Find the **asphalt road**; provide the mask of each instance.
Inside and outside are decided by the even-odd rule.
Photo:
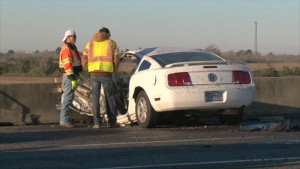
[[[22,126],[0,127],[0,169],[53,168],[81,168],[85,169],[100,168],[167,168],[257,168],[300,168],[300,132],[275,132],[257,131],[253,132],[241,131],[239,126],[224,126],[220,125],[184,127],[163,127],[152,129],[142,129],[137,126],[133,127],[125,127],[116,129],[104,128],[97,130],[93,129],[87,125],[83,125],[74,129],[63,129],[56,125]]]

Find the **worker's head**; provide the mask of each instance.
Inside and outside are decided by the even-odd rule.
[[[107,38],[102,38],[102,34],[98,32],[99,33],[95,33],[93,37],[92,41],[100,42],[104,40],[107,40]]]
[[[74,30],[70,29],[69,29],[65,32],[64,37],[62,40],[62,41],[70,43],[76,43],[76,34]]]
[[[109,39],[111,35],[109,29],[105,27],[104,27],[100,29],[99,31],[100,35],[101,33],[102,39]]]

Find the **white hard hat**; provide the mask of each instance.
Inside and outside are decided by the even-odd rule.
[[[65,32],[64,36],[65,37],[61,40],[64,41],[68,38],[66,37],[73,35],[71,36],[76,36],[76,34],[74,30],[70,29],[69,29]]]

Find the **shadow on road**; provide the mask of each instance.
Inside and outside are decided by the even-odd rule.
[[[53,141],[57,140],[66,139],[77,137],[81,137],[84,138],[85,136],[96,135],[116,135],[121,132],[123,131],[121,130],[116,130],[112,129],[104,130],[97,130],[93,129],[87,130],[82,130],[87,128],[86,127],[82,128],[66,129],[61,129],[60,131],[54,130],[56,131],[49,131],[49,129],[44,129],[47,131],[29,132],[8,133],[1,133],[0,146],[1,144],[12,143],[23,143],[28,142],[49,141]]]

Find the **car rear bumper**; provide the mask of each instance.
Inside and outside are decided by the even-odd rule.
[[[155,96],[151,101],[153,108],[158,112],[178,110],[204,110],[225,109],[238,108],[250,105],[254,99],[255,95],[255,87],[254,83],[249,85],[226,85],[211,86],[200,85],[198,86],[180,87],[173,88],[168,86],[160,96]],[[205,98],[205,92],[214,92],[216,91],[223,93],[223,99],[220,101],[207,101]]]

